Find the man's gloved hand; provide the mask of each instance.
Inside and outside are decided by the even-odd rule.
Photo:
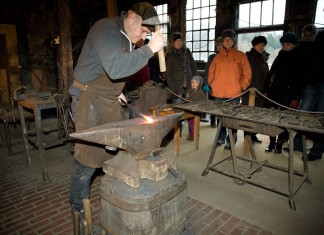
[[[166,79],[166,72],[160,72],[159,77],[161,81],[165,81]]]
[[[125,101],[126,103],[127,101],[125,96],[122,92],[118,97],[118,100],[121,105],[123,105],[123,101],[122,103],[121,99]]]
[[[211,90],[209,85],[207,84],[205,84],[202,89],[207,93],[211,93]]]

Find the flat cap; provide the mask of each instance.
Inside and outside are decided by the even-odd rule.
[[[138,15],[142,17],[143,23],[142,21],[142,25],[156,25],[160,24],[160,22],[156,11],[154,7],[154,6],[149,3],[145,2],[138,2],[131,6],[129,10],[133,11],[134,12]]]

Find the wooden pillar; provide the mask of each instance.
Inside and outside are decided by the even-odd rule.
[[[73,62],[72,57],[71,34],[71,28],[70,21],[71,17],[69,8],[68,1],[64,0],[58,0],[59,18],[60,33],[59,44],[59,56],[58,75],[59,81],[58,92],[60,93],[67,94],[69,88],[73,81]]]
[[[116,0],[106,0],[107,9],[108,17],[114,17],[118,16],[118,9]]]
[[[171,1],[169,0],[168,4],[169,20],[170,30],[170,34],[174,33],[175,32],[181,32],[185,37],[186,33],[186,12],[185,14],[186,6],[186,0],[175,1]]]
[[[313,17],[315,17],[316,1],[311,0],[306,2],[308,3],[306,5],[305,0],[286,0],[285,16],[284,25],[286,26],[285,31],[284,33],[289,32],[293,32],[297,34],[298,36],[301,35],[301,31],[303,27],[307,24],[311,24],[313,21]]]

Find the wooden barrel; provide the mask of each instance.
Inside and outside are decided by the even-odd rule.
[[[142,178],[140,187],[134,188],[127,185],[119,180],[106,174],[102,179],[100,192],[101,200],[101,209],[100,218],[101,224],[106,230],[115,235],[134,234],[134,235],[159,234],[182,234],[186,226],[188,210],[187,203],[187,182],[185,176],[179,173],[178,178],[170,174],[165,178],[156,182]]]

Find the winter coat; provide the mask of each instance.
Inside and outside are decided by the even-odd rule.
[[[248,60],[246,54],[233,47],[228,52],[224,47],[221,50],[213,60],[210,66],[208,76],[208,82],[210,86],[212,91],[211,96],[219,98],[233,98],[241,94],[245,90],[249,87],[251,79],[251,68]]]
[[[199,85],[197,89],[193,89],[191,88],[187,91],[185,95],[185,99],[191,101],[198,101],[205,100],[206,98],[206,97],[203,91],[201,90],[203,82],[203,79],[200,79]]]
[[[300,98],[304,83],[304,79],[301,73],[302,69],[302,63],[303,61],[301,57],[302,54],[298,47],[296,47],[290,51],[286,51],[280,50],[272,65],[264,86],[264,93],[266,93],[268,98],[282,105],[289,107],[291,100],[299,100]],[[267,101],[264,107],[276,107],[277,105]]]
[[[190,88],[191,86],[191,79],[194,75],[198,75],[198,70],[196,64],[190,51],[188,48],[182,48],[178,50],[173,48],[171,53],[166,53],[166,78],[167,84],[171,91],[177,94],[185,94],[185,89]]]
[[[261,53],[257,52],[252,46],[251,50],[246,52],[246,54],[250,64],[252,72],[251,82],[250,87],[254,87],[256,89],[260,92],[264,91],[263,90],[264,84],[266,79],[269,72],[269,67],[267,61],[270,55],[266,52]],[[255,106],[258,107],[263,107],[264,99],[258,95],[256,93],[255,98]],[[242,104],[247,105],[248,105],[249,96],[249,92],[242,97]]]

